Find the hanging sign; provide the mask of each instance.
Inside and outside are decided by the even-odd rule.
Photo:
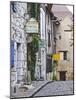
[[[38,27],[39,29],[38,22],[37,23],[36,19],[32,18],[27,22],[26,26],[26,30],[25,28],[27,34],[28,33],[38,33],[38,29],[39,31]]]
[[[60,53],[58,54],[53,54],[53,59],[56,60],[60,60]]]

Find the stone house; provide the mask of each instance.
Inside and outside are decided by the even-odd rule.
[[[54,40],[54,34],[53,30],[54,32],[53,21],[51,21],[55,18],[53,14],[53,12],[51,12],[52,6],[51,4],[40,4],[40,37],[42,46],[41,44],[40,47],[40,52],[41,53],[37,54],[37,58],[39,55],[39,63],[40,67],[38,66],[36,66],[36,73],[35,74],[37,78],[41,80],[41,79],[46,80],[52,80],[53,75],[52,68],[52,61],[53,63],[51,56],[54,52],[55,51],[55,47],[54,43],[55,45]]]
[[[16,89],[19,88],[21,85],[22,84],[26,82],[27,74],[27,58],[26,60],[27,56],[26,53],[27,53],[26,38],[26,34],[24,30],[24,26],[27,20],[26,21],[27,17],[27,3],[17,2],[15,2],[11,1],[10,4],[10,8],[11,12],[9,13],[11,13],[10,17],[11,17],[10,23],[11,23],[10,31],[11,33],[10,40],[11,52],[10,50],[11,54],[11,66],[10,71],[11,71],[10,75],[11,73],[10,79],[11,77],[11,84],[10,82],[11,86],[11,96],[15,94],[14,93],[18,92],[20,90]]]
[[[52,10],[54,14],[54,16],[56,16],[59,20],[59,24],[54,26],[56,37],[56,54],[58,54],[59,52],[60,56],[60,60],[58,60],[58,65],[56,69],[57,80],[73,80],[73,41],[74,43],[73,38],[74,38],[73,35],[73,16],[71,12],[67,9],[66,5],[53,5]]]

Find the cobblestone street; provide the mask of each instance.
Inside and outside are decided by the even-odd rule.
[[[57,82],[53,82],[49,83],[35,94],[34,93],[33,97],[45,96],[49,96],[62,95],[66,95],[73,94],[73,81],[55,81]]]
[[[19,91],[15,94],[14,94],[13,98],[19,97],[17,98],[22,97],[40,97],[44,96],[42,97],[46,96],[44,97],[49,96],[56,96],[61,95],[59,96],[64,95],[69,95],[73,94],[73,81],[35,81],[33,82],[32,83],[30,86],[33,86],[31,87],[26,91],[21,92]]]

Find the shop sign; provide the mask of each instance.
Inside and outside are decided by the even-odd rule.
[[[34,33],[38,33],[39,31],[39,26],[37,21],[35,20],[37,19],[32,18],[27,22],[26,26],[26,30],[25,28],[26,32],[27,33],[31,33],[29,34]]]

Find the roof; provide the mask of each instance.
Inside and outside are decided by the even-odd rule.
[[[52,11],[57,12],[62,12],[63,11],[64,12],[68,12],[68,10],[66,6],[67,5],[62,5],[54,4],[52,7]]]
[[[59,19],[63,19],[64,17],[68,16],[72,17],[72,13],[70,11],[67,7],[67,5],[60,5],[54,4],[52,7],[52,12],[55,14],[53,15],[59,18]]]

